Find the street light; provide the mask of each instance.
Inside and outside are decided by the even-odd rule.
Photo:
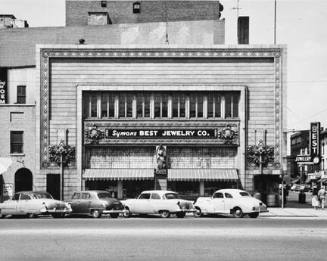
[[[50,145],[49,148],[49,161],[52,162],[56,163],[60,168],[60,200],[64,200],[64,167],[74,160],[75,160],[75,147],[70,146],[65,144],[64,140],[61,140],[58,145]]]
[[[58,152],[60,156],[60,200],[64,200],[64,166],[63,159],[65,151],[65,145],[63,140],[61,140],[58,146]]]

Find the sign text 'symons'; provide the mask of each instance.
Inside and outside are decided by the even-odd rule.
[[[168,138],[166,139],[173,138],[203,138],[208,139],[213,138],[217,138],[217,131],[214,129],[200,129],[180,130],[182,129],[176,130],[166,130],[162,129],[158,130],[144,129],[131,130],[121,129],[105,129],[105,138],[110,139],[115,138],[113,139],[128,138]]]

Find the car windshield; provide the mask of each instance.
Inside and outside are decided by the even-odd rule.
[[[33,198],[38,199],[52,199],[52,197],[49,193],[43,192],[39,192],[37,193],[33,193]]]
[[[98,198],[100,199],[111,198],[111,197],[110,193],[102,192],[100,193],[98,193]]]
[[[239,194],[243,197],[248,197],[251,195],[247,192],[240,192]]]
[[[166,199],[178,199],[179,198],[177,193],[166,193],[165,195]]]

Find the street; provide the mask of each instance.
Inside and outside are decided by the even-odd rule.
[[[6,219],[0,220],[0,261],[15,260],[154,260],[325,260],[326,254],[327,220],[311,219],[271,219],[262,217],[257,219],[209,218],[197,218],[187,217],[183,219],[172,218],[168,219],[135,217],[127,219],[121,218],[116,219],[104,218],[99,219],[83,218],[54,219],[50,218],[26,219]]]

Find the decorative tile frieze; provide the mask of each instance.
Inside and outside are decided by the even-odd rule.
[[[51,59],[62,58],[79,58],[83,59],[88,58],[124,58],[128,59],[153,58],[173,58],[178,60],[180,58],[204,58],[209,60],[212,58],[217,59],[222,58],[226,59],[230,57],[233,58],[270,58],[274,59],[275,69],[276,93],[275,101],[281,102],[281,82],[280,77],[281,71],[281,49],[273,47],[269,48],[198,48],[111,48],[89,48],[80,48],[82,49],[70,48],[41,48],[40,63],[40,108],[41,146],[41,165],[46,166],[48,155],[47,149],[49,144],[49,89],[51,85],[51,81],[49,78],[49,74]],[[275,119],[276,125],[280,127],[280,118],[282,107],[275,107],[276,115]],[[279,145],[281,141],[281,137],[276,136],[275,141],[275,145]],[[281,159],[279,156],[279,163]]]

